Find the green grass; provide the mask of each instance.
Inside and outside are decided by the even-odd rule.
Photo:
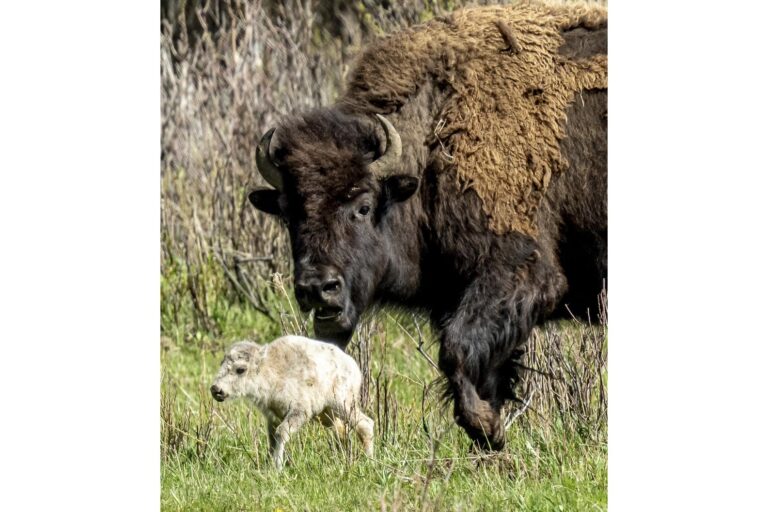
[[[438,373],[417,348],[417,335],[409,318],[396,320],[384,311],[358,331],[350,352],[358,358],[366,355],[370,363],[361,365],[367,377],[366,413],[376,421],[375,458],[365,459],[356,438],[339,440],[314,421],[288,443],[289,464],[281,474],[273,471],[267,450],[266,425],[259,412],[244,402],[215,403],[207,392],[227,344],[244,336],[267,342],[282,331],[300,331],[302,327],[285,295],[275,294],[275,311],[283,311],[284,327],[245,307],[234,305],[219,313],[215,336],[200,330],[185,315],[163,316],[161,445],[162,509],[171,510],[604,510],[607,506],[607,452],[604,404],[599,404],[599,388],[573,384],[566,376],[590,373],[582,342],[594,335],[594,328],[566,323],[547,330],[532,348],[545,358],[556,347],[559,359],[547,371],[563,374],[562,386],[549,388],[544,380],[536,381],[541,391],[526,413],[516,419],[507,433],[507,445],[501,453],[489,456],[476,453],[439,399]],[[435,343],[425,343],[426,354],[436,359]],[[599,332],[598,344],[604,348],[604,332]],[[536,359],[540,368],[550,359]],[[586,403],[577,403],[576,396],[585,396]],[[605,379],[603,367],[595,369]]]

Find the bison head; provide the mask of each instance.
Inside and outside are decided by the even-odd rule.
[[[413,174],[405,173],[401,162],[402,145],[400,135],[387,118],[349,115],[331,109],[313,112],[269,130],[263,137],[256,151],[258,171],[274,189],[255,190],[248,198],[258,210],[280,216],[288,225],[294,261],[295,295],[303,311],[314,310],[315,336],[345,348],[363,311],[375,299],[379,285],[392,269],[396,229],[391,217],[394,206],[412,197],[420,182]]]

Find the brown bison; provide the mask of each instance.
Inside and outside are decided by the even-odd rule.
[[[257,170],[274,189],[255,190],[248,198],[257,209],[283,218],[289,230],[295,266],[295,295],[303,310],[314,310],[315,334],[345,348],[362,313],[377,303],[426,312],[440,337],[439,365],[446,377],[457,423],[482,447],[498,449],[505,445],[501,407],[514,396],[526,340],[534,326],[565,311],[581,314],[594,307],[607,275],[607,13],[602,7],[529,5],[466,9],[382,39],[367,47],[352,70],[346,90],[335,105],[286,119],[265,134],[256,151]]]

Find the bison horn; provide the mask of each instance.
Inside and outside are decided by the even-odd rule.
[[[399,168],[402,150],[402,145],[400,136],[390,121],[380,114],[375,114],[384,129],[386,136],[386,148],[383,154],[377,159],[370,164],[368,168],[372,174],[381,180],[393,174]]]
[[[256,160],[258,171],[267,182],[279,191],[283,191],[283,177],[282,173],[272,161],[269,152],[270,144],[275,128],[272,128],[263,135],[257,148],[256,155]]]

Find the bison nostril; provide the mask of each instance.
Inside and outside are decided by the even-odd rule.
[[[328,294],[336,294],[340,292],[341,288],[341,284],[339,280],[333,279],[328,281],[323,285],[322,289],[323,293]]]
[[[210,389],[212,395],[215,400],[219,402],[223,402],[227,398],[227,394],[219,387],[215,385],[212,385]]]

